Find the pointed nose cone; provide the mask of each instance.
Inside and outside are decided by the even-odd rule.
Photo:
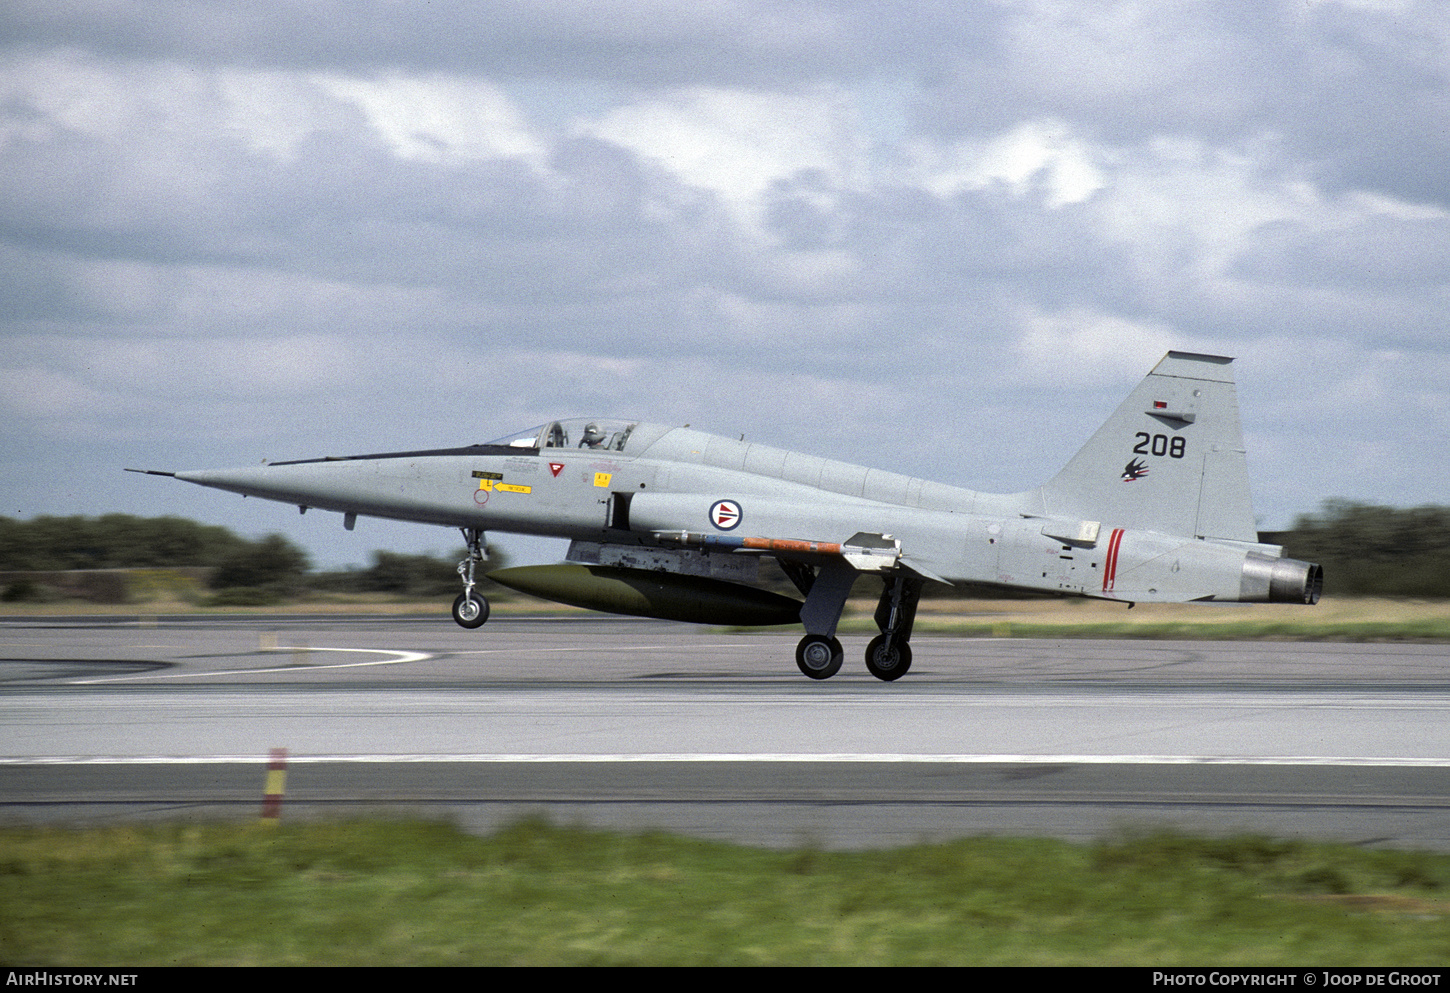
[[[354,510],[360,495],[352,491],[344,474],[338,474],[339,478],[332,478],[319,471],[318,465],[264,465],[252,467],[178,472],[176,478],[187,482],[253,497],[326,509]]]
[[[307,508],[458,527],[474,524],[479,514],[469,489],[458,485],[462,470],[456,467],[428,476],[411,465],[400,467],[394,460],[350,459],[321,459],[228,469],[175,472],[175,478],[194,484]]]
[[[275,472],[269,474],[267,466],[245,468],[175,472],[175,478],[200,485],[256,496],[277,499],[283,487],[279,487],[280,480]]]
[[[467,476],[471,466],[460,460],[435,460],[441,464],[422,465],[426,460],[413,461],[400,458],[326,458],[235,468],[210,468],[170,474],[182,481],[261,499],[353,515],[428,523],[456,528],[480,525],[480,506],[472,500],[477,481]]]

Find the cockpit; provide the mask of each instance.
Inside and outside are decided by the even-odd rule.
[[[589,450],[622,452],[638,422],[605,418],[577,418],[555,421],[492,441],[490,445],[524,449],[556,449],[573,448]]]

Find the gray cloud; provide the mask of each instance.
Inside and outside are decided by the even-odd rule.
[[[558,415],[618,413],[672,421],[987,489],[1021,489],[1051,474],[1169,346],[1237,354],[1260,513],[1271,527],[1333,495],[1406,504],[1444,499],[1446,396],[1450,204],[1446,201],[1447,31],[1432,4],[1122,2],[1103,5],[771,2],[433,3],[394,4],[15,3],[0,12],[0,440],[17,470],[0,489],[0,513],[172,512],[227,515],[254,532],[296,525],[270,508],[209,506],[205,494],[157,494],[153,479],[90,480],[125,463],[168,468],[481,440]],[[317,533],[305,530],[320,561],[362,560],[361,537]],[[419,548],[449,542],[424,528]]]

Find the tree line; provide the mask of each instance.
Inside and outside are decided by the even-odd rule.
[[[217,594],[214,603],[269,603],[312,592],[380,592],[411,596],[434,596],[453,593],[460,589],[455,560],[382,551],[374,552],[369,567],[315,573],[306,552],[278,533],[255,539],[242,538],[225,528],[176,517],[144,518],[121,513],[96,517],[39,517],[25,521],[0,516],[0,572],[45,574],[84,570],[205,570],[206,585]],[[0,585],[0,597],[10,601],[52,598],[43,576],[11,576]],[[503,557],[495,552],[486,568],[500,567]]]
[[[214,591],[255,591],[254,598],[280,598],[308,592],[367,592],[430,597],[451,594],[460,587],[454,559],[376,551],[368,567],[331,572],[313,572],[307,553],[279,534],[248,540],[224,528],[175,517],[143,518],[121,513],[96,517],[39,517],[25,521],[0,516],[0,572],[57,572],[73,570],[165,570],[191,567],[207,570],[208,584]],[[1450,507],[1433,505],[1402,509],[1332,498],[1317,511],[1297,516],[1291,529],[1261,535],[1262,540],[1284,546],[1288,556],[1322,564],[1327,594],[1450,598]],[[6,599],[26,599],[35,582],[11,577],[0,589]],[[487,568],[504,565],[502,556],[494,555]]]
[[[1326,594],[1436,598],[1450,598],[1450,507],[1431,505],[1403,509],[1338,499],[1325,501],[1317,512],[1297,516],[1291,529],[1264,536],[1283,546],[1290,557],[1319,563],[1324,568]]]

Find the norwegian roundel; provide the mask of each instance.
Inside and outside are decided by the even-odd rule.
[[[719,530],[731,530],[738,526],[742,518],[741,506],[733,500],[720,500],[713,504],[709,513],[711,523]]]

